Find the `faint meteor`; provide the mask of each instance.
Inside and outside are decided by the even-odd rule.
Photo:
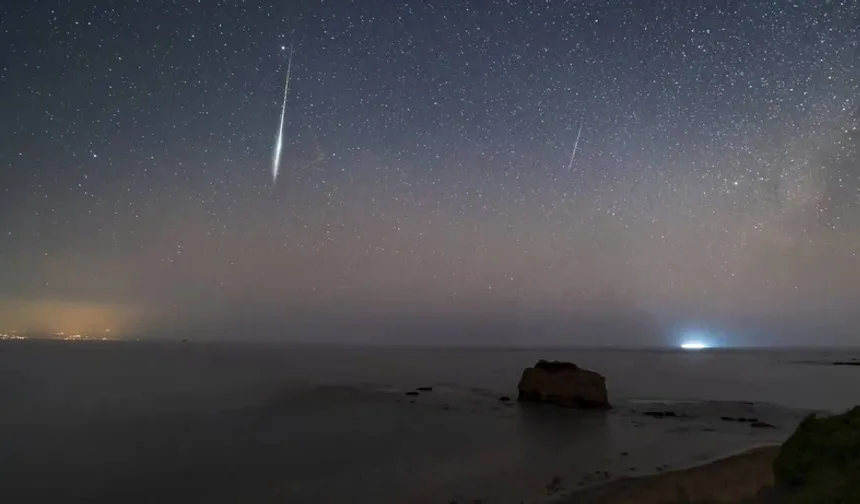
[[[272,169],[273,184],[276,183],[279,172],[279,168],[283,142],[283,133],[285,113],[291,72],[291,65],[293,57],[293,47],[291,44],[289,56],[287,72],[285,82],[282,107],[278,132],[273,154]]]
[[[580,123],[577,136],[574,145],[568,168],[568,172],[570,172],[572,168],[576,152],[577,152],[578,145],[580,138],[584,122],[584,117]]]

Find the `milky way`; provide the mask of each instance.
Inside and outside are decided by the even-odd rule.
[[[542,320],[577,313],[647,312],[667,327],[720,323],[751,327],[774,322],[843,325],[860,304],[860,224],[857,123],[860,4],[854,1],[784,2],[641,2],[637,1],[473,2],[288,2],[276,7],[165,2],[79,5],[46,0],[2,7],[2,41],[8,52],[0,76],[4,120],[0,126],[0,295],[51,319],[45,302],[123,305],[121,325],[131,329],[245,327],[255,321],[281,335],[300,320],[517,317]],[[285,29],[302,41],[302,78],[291,83],[290,117],[282,133],[291,146],[280,167],[290,184],[270,184],[271,129],[281,109],[283,51]],[[586,118],[572,170],[570,142]],[[9,314],[0,326],[33,322]],[[754,336],[780,342],[779,331]]]

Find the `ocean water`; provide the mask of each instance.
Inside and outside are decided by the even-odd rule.
[[[809,410],[839,411],[860,403],[860,367],[823,365],[832,360],[849,360],[856,355],[844,350],[686,352],[667,350],[530,349],[302,346],[206,343],[79,342],[4,342],[0,347],[0,502],[427,503],[548,503],[573,490],[626,475],[645,474],[697,464],[756,445],[782,442]],[[541,358],[568,360],[606,375],[613,411],[598,413],[500,402],[499,395],[515,396],[520,372]],[[758,429],[723,417],[756,418],[774,427]],[[434,389],[414,397],[404,394],[422,385]],[[671,410],[676,416],[657,418],[646,413]]]

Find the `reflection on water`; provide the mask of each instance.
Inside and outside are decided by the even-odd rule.
[[[561,449],[571,445],[586,446],[593,445],[599,448],[604,443],[608,433],[608,415],[602,411],[584,411],[530,403],[522,403],[517,405],[518,412],[517,433],[524,444],[540,449]]]

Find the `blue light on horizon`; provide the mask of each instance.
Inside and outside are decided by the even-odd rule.
[[[720,346],[714,336],[705,331],[699,330],[690,330],[686,331],[683,331],[681,337],[679,345],[681,349],[690,350],[700,350],[718,347]]]

